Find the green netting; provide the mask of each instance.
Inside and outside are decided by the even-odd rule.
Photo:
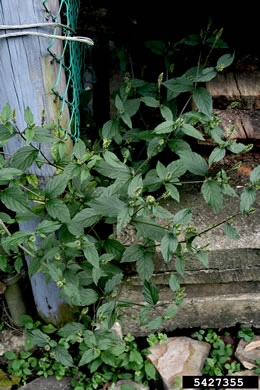
[[[59,58],[52,50],[55,40],[54,38],[47,50],[59,64],[59,71],[55,85],[51,88],[52,92],[62,101],[61,115],[63,113],[66,103],[69,107],[70,111],[70,122],[69,124],[70,132],[66,129],[62,129],[68,134],[76,141],[80,135],[79,129],[80,123],[79,103],[80,95],[84,88],[84,82],[82,76],[84,73],[86,50],[86,45],[79,42],[71,41],[65,41],[62,54]],[[58,16],[60,15],[65,18],[63,23],[75,31],[77,26],[78,17],[80,5],[80,0],[60,0],[60,8],[58,15],[54,15],[45,4],[47,0],[43,0],[42,2],[46,10],[50,15],[54,22],[58,23]],[[67,83],[65,93],[61,94],[59,90],[60,79],[63,69],[65,70],[67,78]],[[66,36],[70,36],[72,34],[70,30],[63,29]],[[66,52],[66,61],[70,63],[66,64],[64,60],[65,54]],[[57,34],[57,28],[55,28],[53,35]],[[70,97],[68,99],[68,91]]]

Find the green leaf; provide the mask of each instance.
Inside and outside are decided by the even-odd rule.
[[[43,332],[47,334],[51,334],[56,332],[57,330],[57,328],[51,324],[47,324],[49,325],[43,325],[42,328]]]
[[[51,143],[60,139],[53,134],[52,134],[51,130],[47,128],[35,127],[33,128],[34,132],[33,141],[41,143]]]
[[[142,97],[141,96],[140,101],[145,103],[146,106],[155,108],[159,107],[159,105],[158,101],[154,98],[149,96],[144,96],[146,97]]]
[[[132,122],[130,117],[128,113],[127,112],[123,112],[125,113],[122,113],[121,118],[126,125],[131,129],[132,129]]]
[[[250,187],[246,187],[243,191],[240,198],[240,209],[241,213],[243,213],[249,210],[256,199],[256,193],[254,189]]]
[[[236,240],[240,238],[240,236],[236,229],[235,229],[233,225],[228,222],[226,222],[224,226],[224,231],[227,236],[231,239]]]
[[[42,259],[38,257],[34,257],[30,262],[28,269],[28,274],[30,278],[37,272],[40,270],[42,263]]]
[[[209,157],[208,163],[209,161],[209,166],[213,165],[212,164],[221,160],[225,157],[226,152],[225,148],[217,147],[215,147],[211,153]]]
[[[119,95],[116,95],[115,101],[115,105],[116,107],[119,112],[119,113],[123,113],[124,112],[124,108],[123,103]]]
[[[0,177],[1,177],[0,181],[5,180],[13,180],[14,178],[23,174],[23,171],[19,169],[13,168],[2,168],[0,171]]]
[[[10,105],[7,102],[2,109],[1,114],[1,120],[5,122],[7,122],[10,118],[12,113]]]
[[[47,343],[47,337],[49,337],[38,329],[34,329],[36,330],[32,330],[29,335],[30,340],[33,345],[36,345],[40,347],[44,347]]]
[[[174,292],[180,289],[180,286],[179,279],[172,273],[169,280],[169,285],[172,291]]]
[[[146,325],[146,329],[151,330],[157,329],[160,328],[164,321],[164,318],[161,316],[157,316],[156,318],[149,322],[147,326]]]
[[[26,213],[29,209],[30,211],[30,206],[27,198],[25,194],[18,188],[12,187],[10,187],[5,189],[1,194],[0,192],[0,198],[3,204],[9,209],[16,212]]]
[[[177,314],[178,310],[178,307],[174,306],[169,306],[165,313],[166,316],[172,317]]]
[[[212,97],[208,90],[202,87],[195,89],[192,94],[194,101],[199,111],[200,111],[208,116],[211,116],[212,114]]]
[[[154,268],[154,266],[151,255],[150,255],[146,253],[143,258],[139,259],[136,263],[136,265],[137,271],[141,279],[141,280],[146,281],[144,280],[149,281],[153,274]]]
[[[178,240],[176,236],[172,233],[166,233],[162,239],[161,244],[161,251],[163,258],[167,264],[171,259],[174,252],[175,253],[176,250],[178,245]]]
[[[38,224],[37,228],[37,232],[42,233],[49,233],[53,232],[57,230],[61,227],[61,224],[55,221],[51,221],[45,220]]]
[[[28,125],[32,125],[34,122],[34,117],[29,107],[27,105],[27,107],[24,112],[24,119],[27,124]]]
[[[104,290],[105,294],[109,294],[114,291],[118,284],[120,284],[124,274],[120,273],[113,276],[112,279],[110,279],[106,282]]]
[[[139,98],[137,99],[130,99],[125,102],[124,107],[125,111],[129,116],[130,117],[134,116],[137,112],[140,106],[140,100]]]
[[[4,237],[2,240],[2,244],[4,245],[8,245],[13,246],[21,244],[29,237],[33,234],[32,233],[27,231],[21,230],[20,230],[11,235],[12,236]]]
[[[9,127],[3,126],[5,125],[0,125],[0,142],[4,142],[9,140],[10,139],[14,136],[15,136],[15,133],[11,134],[8,128]]]
[[[179,78],[174,78],[162,83],[166,88],[174,92],[174,96],[171,97],[176,97],[181,93],[190,91],[193,87],[193,82],[185,77],[177,77]]]
[[[199,260],[204,266],[208,268],[208,254],[205,252],[201,250],[199,250],[196,254]]]
[[[235,57],[235,52],[232,54],[226,54],[220,57],[217,62],[217,66],[223,66],[225,68],[231,65]]]
[[[116,231],[118,235],[120,233],[122,229],[126,227],[129,222],[130,224],[131,218],[131,217],[129,213],[129,207],[125,205],[125,206],[119,213],[117,217],[117,220]]]
[[[172,122],[173,120],[173,116],[172,112],[170,108],[166,106],[161,106],[160,109],[161,114],[165,121],[169,121]]]
[[[89,363],[98,358],[100,354],[100,351],[94,348],[93,349],[89,349],[86,351],[85,351],[80,360],[78,364],[79,368],[80,367]]]
[[[141,194],[143,187],[143,183],[142,176],[143,175],[139,174],[132,179],[128,187],[128,195],[131,197],[136,197]]]
[[[14,154],[13,159],[13,167],[23,170],[25,170],[30,167],[37,158],[38,156],[38,151],[36,150],[31,146],[26,146],[21,148]]]
[[[233,153],[238,154],[242,153],[247,147],[247,146],[241,143],[240,143],[235,142],[233,143],[227,147],[229,151],[230,150]]]
[[[199,131],[192,126],[193,125],[188,124],[184,124],[181,128],[181,130],[183,133],[196,139],[203,140],[201,141],[205,140],[204,138]]]
[[[141,354],[138,350],[134,349],[132,350],[130,350],[129,358],[130,362],[134,362],[139,365],[141,365],[143,363],[143,359]]]
[[[194,152],[192,152],[185,150],[187,151],[182,151],[178,153],[180,157],[182,162],[186,169],[195,175],[204,176],[206,176],[208,172],[208,167],[206,162],[204,158],[200,155]]]
[[[94,225],[100,218],[100,213],[95,210],[91,208],[87,208],[82,210],[74,216],[72,220],[67,226],[71,234],[76,235],[76,236],[84,233],[84,228]]]
[[[165,181],[168,172],[165,166],[159,161],[158,161],[156,165],[156,170],[157,174],[163,182],[164,179]]]
[[[34,133],[34,128],[28,128],[26,129],[25,130],[26,143],[29,144],[30,144],[33,139],[35,132]]]
[[[112,139],[116,134],[119,127],[119,123],[118,120],[113,119],[108,121],[103,125],[102,132],[102,137],[108,140]]]
[[[161,145],[161,141],[162,139],[158,137],[156,137],[150,141],[147,148],[147,154],[148,158],[150,158],[158,153],[162,147]]]
[[[55,360],[67,367],[74,367],[74,364],[73,359],[68,350],[63,347],[59,345],[52,349],[52,351],[55,355]]]
[[[201,191],[206,202],[208,204],[212,207],[215,212],[216,213],[217,213],[221,210],[223,199],[223,195],[221,191],[221,186],[220,184],[215,182],[210,179],[206,180],[205,180],[201,188]]]
[[[94,243],[88,243],[84,242],[83,249],[84,255],[85,257],[92,266],[96,268],[99,268],[99,256],[96,248]]]
[[[183,277],[184,277],[185,267],[185,262],[184,258],[177,256],[175,260],[175,267],[177,272]]]
[[[99,297],[98,293],[95,290],[91,289],[85,288],[80,290],[80,305],[82,306],[86,306],[91,305],[95,303],[96,303],[99,298]]]
[[[77,159],[81,160],[85,154],[86,152],[86,147],[84,142],[80,139],[78,139],[75,144],[73,149],[73,153],[74,153]]]
[[[153,305],[145,305],[147,306],[143,306],[140,310],[139,314],[140,326],[148,325],[146,324],[150,321],[147,318],[147,316],[149,312],[153,307]]]
[[[203,69],[201,73],[196,77],[195,77],[194,81],[197,82],[207,82],[211,80],[217,75],[217,71],[213,67],[210,67]]]
[[[156,375],[157,373],[155,368],[154,365],[149,362],[145,362],[144,369],[145,367],[145,372],[148,379],[152,379],[156,380]]]
[[[174,139],[168,142],[168,145],[171,150],[172,151],[176,153],[178,152],[185,151],[187,151],[186,150],[191,152],[192,151],[190,146],[187,142],[182,139],[176,138],[174,138]]]
[[[260,178],[260,165],[259,165],[253,169],[250,175],[250,180],[253,185],[255,185],[259,184]]]
[[[63,201],[59,199],[51,199],[47,201],[46,205],[46,209],[49,215],[54,218],[57,219],[62,222],[67,223],[65,222],[70,222],[70,215],[69,210]]]
[[[96,212],[97,213],[104,216],[113,218],[118,216],[125,205],[118,197],[114,196],[109,196],[107,197],[101,197],[96,199],[89,202],[88,203],[89,206],[93,208]]]
[[[184,225],[188,225],[192,217],[192,213],[191,209],[187,208],[182,210],[175,214],[173,221],[174,225],[182,224]]]
[[[0,255],[0,271],[1,269],[4,273],[5,271],[8,263],[7,262],[7,257]]]
[[[159,293],[158,289],[154,284],[150,283],[146,280],[145,279],[144,284],[142,291],[143,296],[146,302],[150,305],[156,305],[159,299]]]
[[[222,186],[222,190],[223,194],[234,197],[238,197],[238,196],[234,189],[228,184],[223,184]]]
[[[180,197],[179,193],[177,189],[174,185],[170,184],[166,184],[165,187],[168,192],[169,190],[169,195],[170,195],[172,199],[176,200],[178,202],[180,201]]]
[[[62,337],[65,338],[73,334],[77,334],[79,330],[83,331],[85,328],[83,324],[74,322],[72,322],[65,325],[65,326],[58,330],[57,334]]]
[[[148,217],[136,217],[133,223],[135,227],[140,235],[146,238],[150,238],[152,240],[161,241],[165,234],[165,230],[161,225],[157,223],[152,219]]]
[[[144,257],[145,253],[145,248],[142,246],[138,244],[134,244],[128,247],[127,247],[123,254],[121,261],[121,263],[130,262],[135,262],[142,259]]]
[[[62,194],[67,186],[68,181],[69,179],[67,175],[63,173],[63,174],[58,175],[51,178],[48,182],[46,186],[46,190],[45,190],[47,198],[53,199],[57,197],[58,195]]]
[[[15,360],[17,356],[16,353],[15,353],[12,351],[7,351],[4,353],[4,357],[9,360]]]
[[[166,121],[161,123],[154,129],[153,133],[158,134],[164,134],[169,133],[173,131],[173,127],[174,123],[173,121]]]
[[[125,165],[124,164],[116,166],[106,162],[100,162],[96,168],[95,166],[95,170],[102,175],[113,179],[117,179],[119,177],[123,179],[127,180],[131,177],[131,173],[129,168]]]

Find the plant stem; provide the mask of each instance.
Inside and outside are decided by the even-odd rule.
[[[19,183],[19,186],[26,191],[30,192],[31,193],[37,197],[38,198],[44,201],[46,201],[46,199],[42,197],[33,191],[31,190]]]
[[[18,244],[18,247],[22,250],[28,255],[32,257],[34,257],[34,254],[32,253],[27,249],[20,244]],[[6,232],[8,236],[11,236],[11,233],[10,232],[2,220],[0,218],[0,224],[3,228],[5,232]]]

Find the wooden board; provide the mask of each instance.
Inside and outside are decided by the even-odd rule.
[[[228,105],[235,101],[239,102],[239,108],[242,109],[249,110],[260,109],[260,71],[255,71],[253,72],[249,72],[235,73],[231,72],[225,73],[220,73],[211,81],[206,83],[206,87],[212,96],[213,100],[214,108],[223,109],[227,108]]]
[[[233,109],[234,110],[215,110],[219,115],[222,120],[222,122],[219,127],[220,127],[224,130],[226,135],[228,136],[233,125],[237,126],[236,127],[232,137],[234,139],[250,139],[248,140],[256,139],[260,139],[260,111],[258,110],[253,111]]]

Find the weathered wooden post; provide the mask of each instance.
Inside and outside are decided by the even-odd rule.
[[[0,109],[8,102],[12,108],[16,108],[16,119],[19,130],[23,130],[26,126],[24,119],[24,109],[29,106],[35,118],[35,123],[40,124],[42,110],[45,109],[47,114],[47,123],[56,122],[61,110],[61,102],[51,90],[57,79],[58,65],[46,49],[52,40],[36,36],[20,36],[0,40],[0,83],[1,87],[0,100]],[[35,302],[39,315],[48,322],[58,325],[63,323],[71,318],[71,310],[64,300],[59,298],[60,291],[54,282],[46,283],[44,274],[39,272],[32,277],[31,282]],[[51,23],[52,19],[43,5],[41,0],[13,0],[0,2],[0,25],[10,26],[25,25],[39,23]],[[30,169],[30,173],[36,174],[42,186],[55,174],[55,168],[44,164],[40,170],[35,164]],[[20,147],[24,145],[22,140],[17,136],[12,138],[4,148],[5,153],[14,154]],[[46,7],[56,16],[59,11],[59,0],[47,0]],[[20,224],[20,228],[34,232],[39,220],[30,220]],[[53,35],[53,27],[46,26],[38,28],[30,28],[25,31],[40,32]],[[58,57],[62,53],[63,47],[62,41],[57,40],[51,49]],[[61,72],[59,87],[61,95],[66,91],[66,78],[64,72]],[[62,127],[67,128],[69,123],[69,109],[65,107],[61,123]],[[46,155],[50,157],[50,144],[43,144],[42,149]],[[0,30],[0,35],[9,33],[15,30]],[[31,260],[27,255],[26,257],[27,264]],[[68,147],[73,147],[70,139]]]

